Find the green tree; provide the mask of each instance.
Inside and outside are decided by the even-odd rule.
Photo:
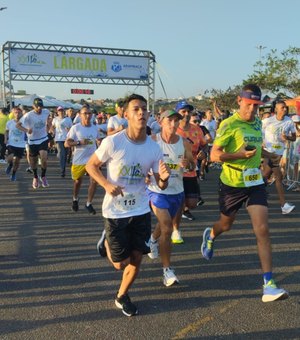
[[[249,82],[258,84],[263,90],[271,92],[275,94],[279,92],[293,96],[300,95],[300,63],[299,65],[300,57],[300,48],[296,47],[291,47],[279,53],[276,49],[272,49],[269,53],[254,64],[254,70],[253,74],[249,75],[248,79],[244,80],[244,84]]]

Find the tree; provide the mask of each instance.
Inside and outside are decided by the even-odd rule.
[[[300,48],[295,47],[291,47],[280,53],[276,49],[272,49],[267,55],[255,63],[253,74],[248,76],[248,79],[244,80],[244,83],[256,83],[264,90],[269,91],[275,94],[279,92],[285,93],[288,95],[295,96],[300,94],[300,63],[299,65],[300,57]]]

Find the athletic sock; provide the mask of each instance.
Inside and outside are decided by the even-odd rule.
[[[265,283],[266,285],[268,281],[269,282],[272,278],[272,272],[267,272],[263,274],[264,285]]]

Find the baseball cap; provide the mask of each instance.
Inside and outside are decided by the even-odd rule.
[[[300,121],[300,116],[296,114],[297,115],[294,115],[290,118],[294,121],[292,122],[299,123]]]
[[[256,92],[248,90],[242,90],[240,93],[240,97],[242,98],[248,103],[261,105],[265,104],[261,101],[261,92],[259,91]]]
[[[175,109],[175,111],[179,112],[178,111],[183,109],[185,108],[191,111],[194,110],[194,107],[187,102],[186,100],[181,100],[183,101],[179,101],[176,106]]]
[[[173,110],[167,110],[163,112],[160,115],[160,120],[164,119],[162,118],[167,118],[175,115],[180,119],[184,118],[181,116],[183,115],[181,115],[177,112]]]
[[[61,106],[59,106],[58,108],[57,106],[57,111],[60,111],[65,109]]]
[[[33,102],[33,105],[37,107],[39,106],[41,107],[45,106],[43,104],[43,102],[41,98],[35,98]]]

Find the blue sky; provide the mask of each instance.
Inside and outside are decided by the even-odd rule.
[[[0,7],[8,7],[0,13],[0,44],[10,41],[19,41],[118,48],[150,50],[156,55],[157,69],[169,98],[188,97],[202,93],[207,89],[225,89],[230,86],[237,85],[253,71],[253,65],[259,58],[259,50],[256,46],[263,46],[262,55],[273,49],[284,50],[291,46],[300,47],[299,23],[300,0],[254,0],[250,1],[232,0],[104,0],[59,0],[44,1],[40,0],[0,0]],[[31,82],[13,82],[15,91],[22,89],[42,95],[51,95],[61,99],[85,97],[70,94],[70,88],[89,88],[95,91],[93,98],[117,98],[133,90],[146,96],[146,90],[140,87],[82,84],[67,84]],[[156,75],[156,98],[165,97],[162,88]]]

